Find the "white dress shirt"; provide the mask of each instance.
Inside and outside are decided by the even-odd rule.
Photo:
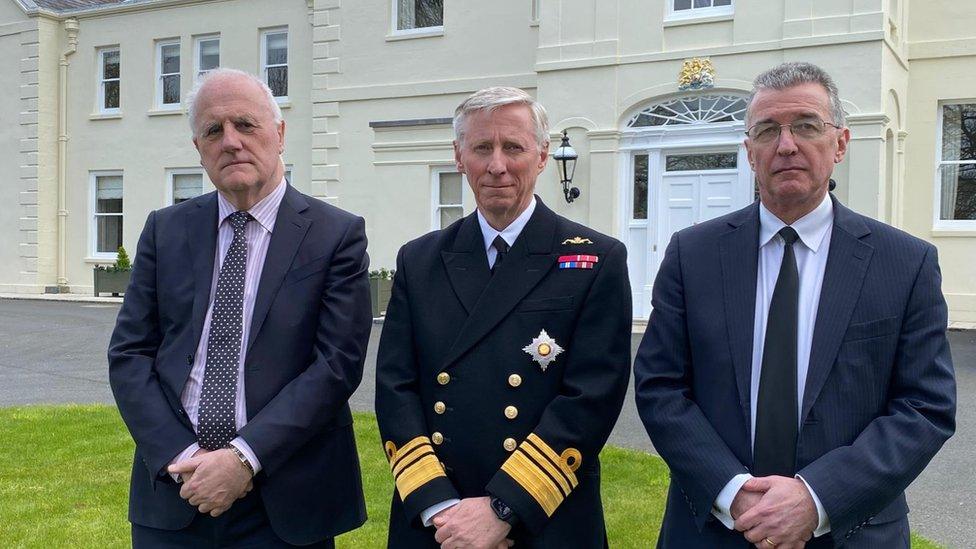
[[[793,245],[799,277],[797,340],[797,417],[800,422],[813,336],[833,225],[833,208],[830,198],[827,194],[818,207],[790,225],[799,234],[799,240]],[[766,325],[770,304],[784,254],[784,241],[777,233],[787,225],[760,203],[759,253],[750,392],[751,416],[751,444],[755,442],[756,416]],[[754,477],[746,472],[732,478],[717,497],[711,513],[731,530],[735,525],[730,513],[732,502],[744,483]],[[802,477],[797,475],[806,485],[817,508],[819,523],[813,534],[819,536],[830,531],[829,519],[818,497]]]
[[[238,364],[238,374],[235,409],[236,428],[240,430],[247,422],[244,380],[244,359],[249,340],[249,330],[260,279],[280,204],[287,188],[287,183],[283,178],[281,183],[267,196],[247,210],[253,218],[246,226],[247,250],[244,290],[242,339]],[[181,394],[181,402],[194,429],[197,430],[199,405],[206,366],[207,347],[215,293],[220,267],[233,239],[233,229],[226,219],[238,209],[218,192],[218,236],[211,287],[210,300],[198,346],[196,350],[190,374]],[[239,436],[229,442],[246,456],[253,468],[255,474],[261,470],[261,464],[246,441]],[[197,443],[193,443],[177,456],[171,464],[189,459],[200,448]],[[174,480],[179,480],[178,475],[173,475]]]
[[[494,229],[483,215],[481,211],[477,209],[477,216],[484,240],[488,262],[489,269],[493,267],[498,253],[492,244],[497,236],[501,236],[511,248],[532,215],[536,206],[536,199],[534,195],[528,206],[514,221],[501,231]],[[431,526],[433,517],[440,512],[459,503],[459,499],[449,499],[431,506],[421,512],[422,521],[425,527]]]

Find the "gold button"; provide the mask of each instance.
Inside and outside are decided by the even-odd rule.
[[[549,355],[551,352],[551,346],[545,343],[543,343],[538,346],[538,354],[544,357]]]
[[[517,446],[516,441],[512,438],[506,438],[503,443],[504,450],[511,452],[515,450]]]
[[[435,413],[439,414],[443,414],[446,410],[446,406],[444,402],[439,401],[434,404],[434,409]]]
[[[442,444],[444,439],[443,435],[439,432],[434,432],[431,437],[432,442],[436,445],[438,445]]]
[[[520,375],[516,374],[511,374],[508,379],[509,385],[513,387],[517,387],[521,385],[522,379]]]
[[[505,417],[509,419],[515,419],[518,414],[518,409],[514,406],[507,406],[504,411]]]
[[[446,372],[442,372],[437,375],[437,382],[441,385],[446,385],[451,381],[451,376]]]

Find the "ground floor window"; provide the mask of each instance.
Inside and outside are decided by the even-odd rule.
[[[123,232],[123,176],[119,171],[110,173],[96,173],[92,175],[93,212],[92,249],[96,256],[114,255],[122,244]]]
[[[432,169],[432,230],[443,229],[464,216],[463,199],[463,188],[464,184],[462,174],[458,172],[452,167],[445,167]]]
[[[936,226],[941,228],[976,227],[976,102],[967,104],[946,104],[941,106],[941,142],[936,189]]]

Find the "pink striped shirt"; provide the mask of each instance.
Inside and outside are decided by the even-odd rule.
[[[260,279],[280,204],[288,185],[284,179],[273,191],[247,211],[254,219],[246,224],[247,251],[243,308],[243,321],[242,338],[238,368],[235,414],[236,429],[240,430],[247,422],[244,380],[244,359],[249,340],[249,331]],[[198,421],[199,404],[206,365],[207,348],[216,286],[220,267],[233,239],[233,229],[226,220],[237,208],[218,192],[218,236],[211,287],[210,300],[201,335],[190,374],[182,393],[181,400],[188,417],[196,431]],[[257,473],[262,467],[244,438],[236,437],[231,443],[247,457]],[[200,448],[195,442],[175,458],[173,464],[189,458]]]

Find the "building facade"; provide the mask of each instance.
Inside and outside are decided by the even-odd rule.
[[[564,129],[579,155],[573,182],[582,196],[567,204],[553,163],[540,177],[536,193],[557,212],[620,238],[628,247],[635,318],[647,317],[654,274],[673,231],[744,206],[755,198],[754,184],[743,146],[745,101],[756,73],[784,61],[810,61],[823,67],[837,79],[853,136],[847,159],[835,171],[838,198],[856,210],[899,227],[938,246],[951,320],[976,322],[976,77],[965,68],[976,59],[976,5],[942,0],[507,0],[487,3],[447,0],[0,0],[0,119],[7,121],[0,130],[0,292],[91,291],[91,266],[111,261],[118,243],[132,251],[148,212],[211,189],[190,142],[183,101],[197,74],[219,65],[263,75],[279,97],[287,124],[285,162],[296,187],[366,217],[373,268],[391,267],[400,244],[473,211],[473,198],[453,162],[451,117],[455,106],[472,91],[491,85],[517,86],[534,94],[549,110],[555,148]]]

